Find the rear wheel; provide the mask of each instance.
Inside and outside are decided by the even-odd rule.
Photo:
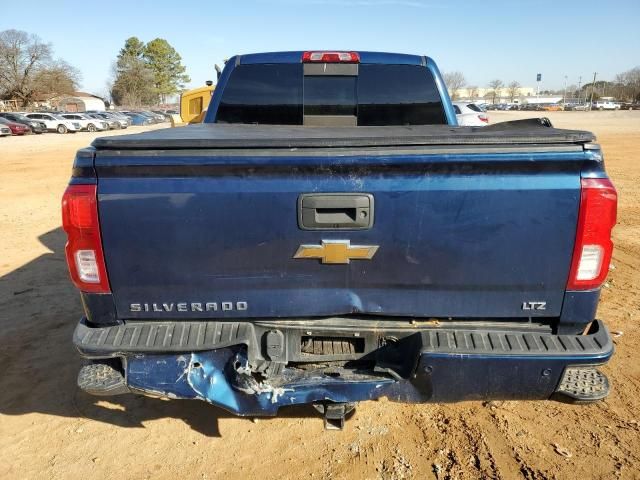
[[[116,122],[115,130],[116,129],[121,129],[122,127],[120,123],[121,122]]]
[[[59,124],[56,130],[59,134],[64,134],[68,131],[66,126],[61,124],[60,126]]]
[[[95,132],[96,130],[96,128],[94,124],[90,124],[87,126],[87,130],[90,132]]]

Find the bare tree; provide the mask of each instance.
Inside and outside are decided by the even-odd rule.
[[[490,88],[490,95],[492,100],[492,104],[495,104],[496,97],[500,97],[501,92],[499,91],[503,88],[503,84],[504,85],[502,81],[498,79],[495,79],[488,83],[488,87]]]
[[[512,81],[507,87],[510,100],[510,102],[513,102],[515,97],[519,96],[520,95],[520,91],[521,85],[520,83],[516,81]]]
[[[640,100],[640,67],[636,67],[632,69],[615,76],[615,82],[618,87],[619,93],[617,93],[617,97],[623,97],[628,100],[635,101]]]
[[[11,29],[0,32],[0,93],[7,98],[19,98],[24,105],[28,105],[35,93],[34,86],[34,78],[39,71],[50,63],[52,58],[52,52],[51,45],[43,42],[38,36],[26,32]]]
[[[462,72],[456,71],[444,73],[443,78],[449,92],[453,100],[457,99],[459,94],[459,90],[465,86],[466,80]]]
[[[41,94],[50,94],[59,95],[72,93],[77,90],[81,77],[80,72],[74,67],[62,60],[58,60],[42,68],[34,75],[33,88],[34,92]]]
[[[479,91],[478,86],[474,85],[467,87],[468,94],[471,101],[474,101],[477,96],[479,95]]]

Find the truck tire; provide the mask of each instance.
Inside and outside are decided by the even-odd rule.
[[[96,128],[94,124],[90,123],[87,127],[87,130],[90,132],[95,132],[96,130]]]
[[[56,131],[60,134],[64,134],[68,131],[66,126],[61,124],[57,126]]]

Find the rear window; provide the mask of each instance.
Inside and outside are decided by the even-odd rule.
[[[483,111],[481,108],[474,104],[467,104],[466,106],[470,109],[476,112],[478,112],[482,113]]]
[[[254,65],[236,66],[224,90],[223,96],[217,112],[217,121],[223,123],[268,124],[293,125],[302,124],[302,83],[303,77],[302,64],[258,64]]]
[[[426,125],[447,123],[443,105],[432,74],[426,67],[407,65],[360,64],[353,74],[304,74],[303,64],[257,64],[236,66],[224,90],[215,121],[222,123],[238,123],[295,125],[312,124],[308,121],[320,117],[333,117],[326,125],[345,125],[350,124],[364,126],[387,125]],[[351,119],[351,123],[342,120]]]
[[[358,125],[422,125],[443,124],[447,123],[445,114],[441,99],[432,74],[426,67],[407,65],[361,65],[358,86]]]

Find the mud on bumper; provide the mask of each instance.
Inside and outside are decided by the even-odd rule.
[[[603,398],[608,392],[608,380],[593,367],[607,362],[613,352],[613,343],[602,321],[595,321],[586,335],[556,335],[547,329],[496,323],[479,325],[469,322],[407,324],[401,328],[397,322],[320,320],[257,322],[130,322],[120,325],[96,328],[81,320],[74,334],[74,343],[82,355],[93,361],[79,378],[80,386],[93,394],[113,394],[127,391],[170,398],[201,399],[239,415],[276,415],[279,408],[288,405],[323,402],[349,403],[386,397],[391,401],[415,403],[472,400],[556,399],[566,401],[591,401]],[[104,377],[105,365],[117,376]],[[96,381],[98,369],[104,375]]]

